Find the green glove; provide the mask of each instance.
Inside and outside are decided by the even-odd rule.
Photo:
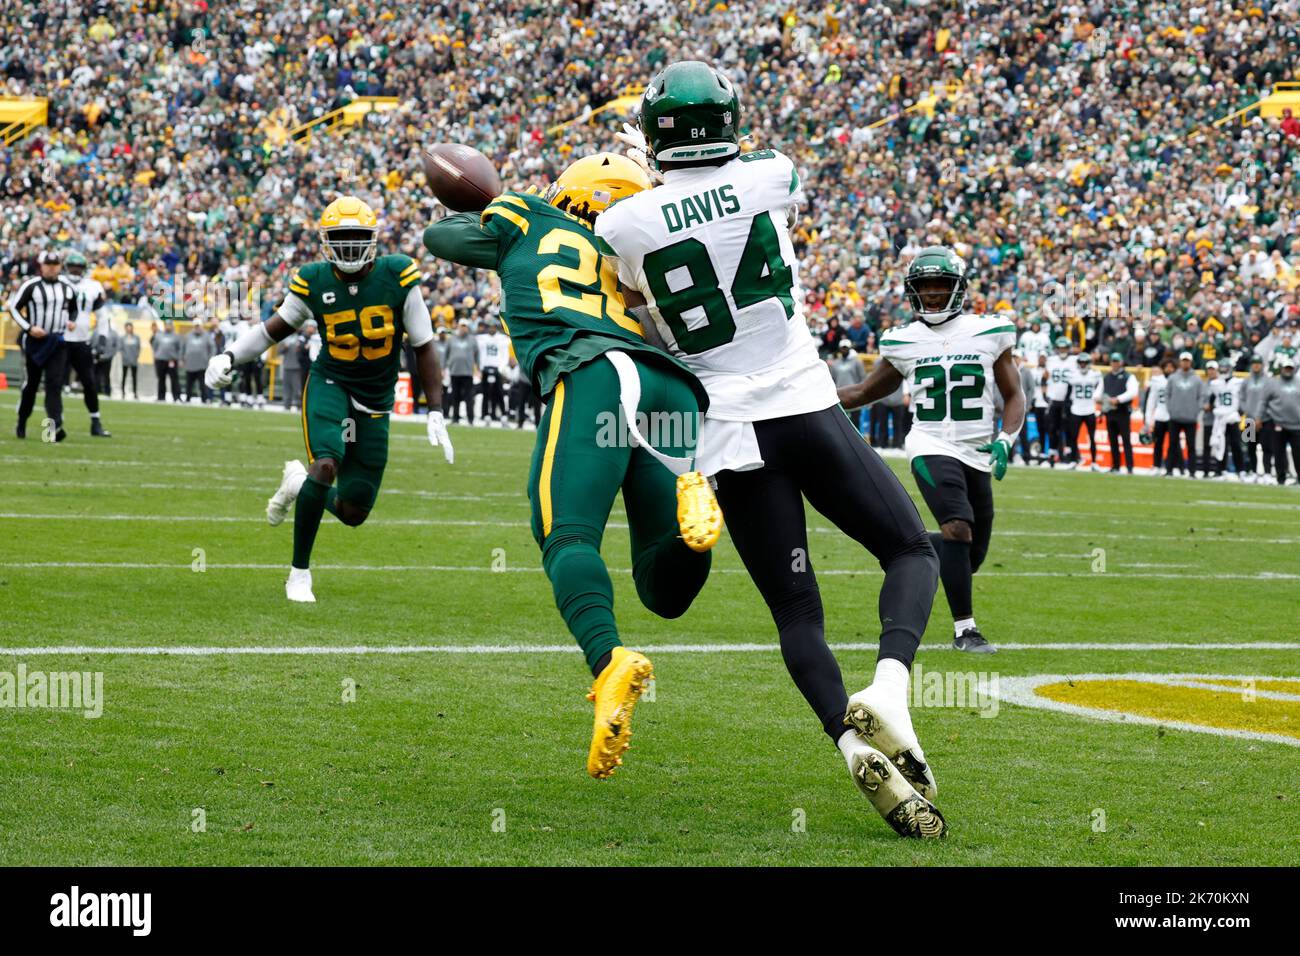
[[[982,452],[986,451],[990,453],[990,464],[995,479],[1001,481],[1006,474],[1011,448],[1010,443],[1000,437],[993,442],[978,446],[977,450]]]

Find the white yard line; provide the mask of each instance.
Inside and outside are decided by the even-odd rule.
[[[1195,542],[1256,545],[1261,544],[1287,545],[1300,543],[1300,537],[1215,539],[1214,535],[1225,529],[1203,527],[1199,529],[1201,539],[1193,535],[1154,535],[1135,530],[1125,533],[1089,530],[1069,531],[1037,531],[1025,529],[1002,529],[995,532],[998,537],[1034,537],[1102,538],[1123,541],[1164,540],[1191,543]],[[262,524],[266,520],[263,516],[124,514],[0,512],[0,520],[140,522],[185,523],[231,523]],[[381,517],[370,519],[367,525],[501,527],[506,528],[527,528],[527,519],[522,517],[516,520],[492,520],[425,518],[398,519]],[[809,526],[811,533],[843,535],[841,531],[833,527]],[[611,521],[606,528],[627,529],[626,523]]]
[[[174,646],[122,646],[62,645],[22,647],[0,647],[0,656],[73,655],[174,656],[296,656],[405,655],[434,654],[504,655],[515,654],[574,654],[580,652],[576,644],[543,645],[513,644],[506,645],[446,644],[442,645],[365,645],[335,646],[313,645],[279,646],[255,645],[235,646],[178,645]],[[1055,642],[1051,643],[999,643],[999,649],[1009,651],[1081,651],[1136,652],[1175,650],[1232,650],[1237,651],[1300,650],[1300,645],[1275,642],[1199,643],[1173,642],[1121,643],[1086,642]],[[640,650],[652,654],[776,653],[780,649],[774,640],[770,643],[667,644],[639,646]],[[831,645],[835,651],[876,651],[878,644],[857,642]],[[954,651],[947,642],[921,645],[924,651]],[[1087,675],[1093,679],[1121,679],[1124,675]],[[1276,680],[1285,678],[1261,677],[1257,680]],[[1061,677],[1054,680],[1082,679]]]
[[[402,564],[322,564],[313,564],[313,570],[332,570],[366,572],[394,572],[541,573],[543,569],[537,565],[509,567]],[[0,568],[23,569],[105,569],[194,571],[193,563],[58,561],[52,562],[0,562]],[[980,571],[980,578],[1081,578],[1106,577],[1081,567],[1078,571]],[[1300,573],[1262,571],[1255,573],[1202,572],[1196,576],[1204,580],[1240,580],[1265,582],[1300,580]],[[206,562],[204,571],[229,570],[284,570],[284,563],[228,563]],[[1187,573],[1126,571],[1110,575],[1124,580],[1137,579],[1187,579]],[[882,572],[876,568],[865,567],[860,569],[828,568],[813,568],[818,576],[881,576]],[[745,568],[713,568],[711,574],[747,574]],[[631,573],[631,569],[609,567],[609,572],[620,574]],[[454,523],[472,525],[477,522],[467,521]]]

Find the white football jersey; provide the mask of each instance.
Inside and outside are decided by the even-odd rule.
[[[1090,416],[1096,414],[1096,403],[1103,391],[1103,376],[1094,369],[1080,370],[1077,366],[1071,373],[1068,380],[1070,407],[1070,414],[1078,416]]]
[[[1069,398],[1069,383],[1071,375],[1077,370],[1077,359],[1073,356],[1061,357],[1057,352],[1048,356],[1046,365],[1047,375],[1046,395],[1049,401],[1063,401]]]
[[[506,367],[509,355],[509,338],[503,333],[499,331],[493,333],[485,333],[476,335],[478,350],[478,357],[480,368],[492,368],[500,370]]]
[[[1244,380],[1240,379],[1229,373],[1228,377],[1220,377],[1208,383],[1210,394],[1213,400],[1214,414],[1215,418],[1227,420],[1233,420],[1241,416],[1241,390]]]
[[[919,321],[886,332],[880,343],[880,355],[901,373],[912,394],[913,424],[904,443],[909,459],[934,454],[953,457],[978,470],[989,472],[988,453],[977,451],[978,446],[991,441],[996,423],[996,384],[993,367],[997,359],[1014,346],[1016,335],[1014,323],[1001,316],[988,317],[967,312],[934,328]]]
[[[75,327],[68,330],[64,339],[69,342],[88,342],[90,334],[90,319],[96,307],[96,303],[105,299],[105,289],[99,281],[88,275],[84,275],[74,283],[78,313],[75,322]]]
[[[1031,329],[1022,333],[1019,340],[1019,347],[1027,364],[1036,369],[1039,355],[1051,354],[1052,348],[1051,337],[1047,331],[1041,330],[1035,333]]]
[[[1167,404],[1168,380],[1163,374],[1157,373],[1149,381],[1144,418],[1144,425],[1149,425],[1155,422],[1169,422],[1169,414]]]
[[[837,404],[837,393],[826,365],[820,359],[803,312],[797,262],[786,223],[791,210],[804,199],[799,177],[790,158],[767,149],[744,154],[720,166],[666,171],[663,184],[620,200],[599,216],[594,227],[604,254],[616,260],[620,282],[645,296],[650,315],[669,350],[697,375],[710,395],[709,419],[748,422],[823,410]]]

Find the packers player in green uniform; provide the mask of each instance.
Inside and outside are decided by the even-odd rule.
[[[411,258],[401,255],[376,256],[378,220],[371,208],[357,197],[345,196],[333,201],[323,213],[319,225],[324,260],[299,268],[290,279],[288,294],[275,315],[210,361],[205,379],[210,388],[227,387],[237,367],[253,359],[313,318],[323,332],[323,349],[310,368],[302,390],[301,417],[308,462],[286,461],[279,490],[267,502],[268,523],[278,526],[295,503],[293,559],[286,585],[286,597],[294,602],[315,602],[309,560],[324,511],[350,526],[362,525],[374,504],[387,461],[389,421],[399,369],[403,334],[409,336],[430,408],[427,425],[429,443],[442,447],[448,464],[455,459],[441,411],[441,376],[430,315],[420,290],[421,270]]]
[[[630,530],[634,581],[642,604],[665,619],[683,615],[708,578],[710,553],[721,531],[721,513],[708,482],[692,468],[697,431],[708,401],[704,388],[683,364],[644,340],[642,326],[620,295],[614,269],[600,253],[591,227],[597,215],[618,199],[651,186],[645,172],[628,158],[606,153],[580,159],[567,168],[543,197],[523,192],[503,192],[479,214],[453,214],[428,226],[422,240],[437,258],[497,272],[501,284],[504,323],[520,366],[547,405],[538,430],[528,484],[532,527],[558,608],[593,672],[594,729],[586,769],[596,779],[610,776],[627,750],[633,708],[653,668],[647,657],[622,647],[614,617],[612,584],[599,550],[614,498],[622,490]]]

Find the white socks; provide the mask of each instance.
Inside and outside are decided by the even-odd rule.
[[[909,669],[901,662],[892,658],[878,660],[872,684],[873,687],[879,686],[905,707],[910,681]]]
[[[965,630],[976,627],[974,617],[954,621],[954,627],[955,637],[960,637]]]
[[[851,729],[847,729],[837,741],[837,745],[843,755],[851,768],[852,766],[852,757],[854,752],[865,745],[859,738],[855,730]]]

